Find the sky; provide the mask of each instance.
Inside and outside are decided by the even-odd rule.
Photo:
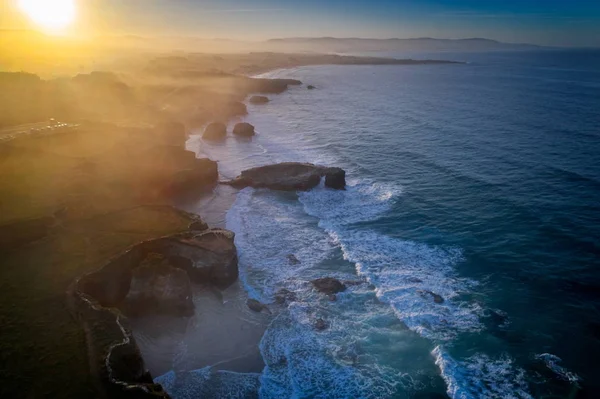
[[[524,42],[544,45],[600,47],[600,0],[330,0],[75,0],[77,4],[77,19],[67,32],[72,35],[132,34],[137,35],[177,35],[254,40],[282,37],[315,37],[326,36],[343,37],[400,38],[421,37],[454,38],[482,37],[508,42]],[[17,0],[0,0],[0,29],[35,29],[31,22],[16,6]],[[54,0],[39,0],[49,2]]]

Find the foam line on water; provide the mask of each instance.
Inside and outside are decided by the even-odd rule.
[[[319,218],[319,224],[343,250],[344,257],[355,264],[357,272],[367,278],[377,289],[378,296],[393,307],[400,319],[410,328],[425,337],[436,340],[453,340],[458,333],[479,331],[484,327],[479,319],[484,310],[476,303],[463,302],[458,299],[461,293],[471,290],[478,283],[456,276],[454,265],[463,258],[459,249],[443,249],[394,238],[363,227],[355,228],[354,223],[373,220],[382,215],[389,207],[401,190],[375,185],[358,183],[344,191],[333,191],[321,187],[311,192],[300,194],[300,200],[309,214]]]
[[[230,371],[220,370],[215,370],[210,367],[184,372],[179,372],[171,371],[154,379],[155,382],[161,384],[164,390],[172,397],[176,399],[201,398],[221,398],[228,399],[249,398],[258,397],[259,383],[259,374],[255,373],[238,373]]]
[[[572,372],[560,365],[562,359],[554,354],[547,353],[535,355],[535,359],[542,360],[547,367],[561,379],[567,381],[571,383],[576,384],[582,380],[577,374]]]
[[[453,399],[533,399],[531,395],[528,393],[524,370],[516,366],[511,358],[504,356],[497,358],[491,358],[484,354],[477,354],[465,359],[458,361],[452,358],[448,352],[441,346],[437,346],[432,352],[436,362],[447,385],[447,393]]]

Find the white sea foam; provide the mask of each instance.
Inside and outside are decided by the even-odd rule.
[[[511,358],[506,355],[495,359],[483,354],[477,354],[468,358],[458,361],[452,358],[441,346],[437,346],[432,352],[436,362],[447,385],[447,393],[453,399],[532,399],[532,396],[528,393],[524,370],[516,366]]]
[[[548,353],[543,353],[535,356],[535,358],[544,362],[546,366],[560,378],[571,383],[577,383],[582,380],[577,374],[570,371],[560,365],[562,359],[555,355]]]
[[[372,220],[382,215],[391,205],[401,190],[374,184],[364,185],[356,184],[345,191],[333,191],[321,187],[310,192],[300,194],[300,200],[309,214],[320,218],[319,224],[343,250],[345,259],[355,263],[357,271],[375,285],[379,297],[392,305],[398,316],[408,327],[425,337],[437,340],[452,340],[458,333],[479,331],[484,327],[479,320],[483,310],[478,304],[458,301],[459,294],[470,290],[477,282],[457,277],[453,267],[461,258],[461,250],[438,248],[390,237],[363,227],[353,228],[352,223]],[[433,294],[441,295],[444,303],[435,303]]]
[[[205,368],[184,372],[179,372],[171,371],[154,379],[155,382],[161,384],[164,390],[174,398],[181,399],[206,398],[233,399],[258,397],[259,381],[259,374],[255,373],[239,373],[222,370],[218,371],[206,366]]]

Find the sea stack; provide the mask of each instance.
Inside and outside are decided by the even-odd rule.
[[[225,139],[227,132],[225,124],[219,122],[215,122],[208,125],[205,129],[203,135],[203,139],[215,141]]]
[[[233,134],[239,136],[246,137],[250,137],[255,135],[255,129],[253,125],[249,123],[245,122],[241,122],[243,123],[237,123],[234,128],[233,130]]]

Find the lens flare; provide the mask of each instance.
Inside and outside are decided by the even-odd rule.
[[[63,29],[74,21],[76,12],[75,0],[19,0],[19,7],[31,20],[42,28],[52,31],[57,31]]]

